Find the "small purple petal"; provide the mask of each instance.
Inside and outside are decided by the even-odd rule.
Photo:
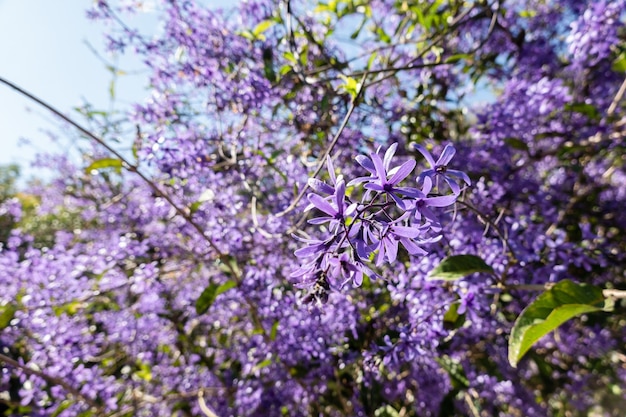
[[[398,145],[397,143],[393,143],[387,150],[385,153],[383,160],[383,166],[388,170],[392,159],[395,154]]]
[[[334,217],[338,212],[334,207],[323,198],[316,194],[309,194],[308,197],[309,200],[315,207],[329,215]]]
[[[384,191],[384,187],[377,183],[369,183],[364,185],[364,188],[367,189],[380,192]]]
[[[409,187],[394,187],[394,191],[405,196],[406,196],[417,199],[421,199],[426,197],[424,193],[423,193],[417,189]]]
[[[413,148],[420,152],[424,157],[432,168],[434,169],[436,165],[434,159],[430,153],[426,148],[421,145],[417,144],[413,144]]]
[[[440,196],[427,198],[424,200],[428,206],[435,207],[448,207],[456,202],[457,196],[455,195],[448,195],[444,196]]]
[[[308,222],[309,224],[313,224],[317,225],[325,223],[334,220],[334,217],[319,217],[317,218],[309,219]]]
[[[401,239],[401,242],[409,254],[414,255],[427,255],[425,254],[429,253],[420,247],[414,242],[408,239]]]
[[[326,164],[327,162],[327,167],[331,180],[333,184],[336,184],[336,178],[333,164],[330,155],[327,155],[327,159]]]
[[[393,263],[397,259],[398,247],[398,241],[392,238],[388,238],[383,240],[383,243],[385,247],[387,254],[386,252],[387,258],[389,263]]]
[[[420,235],[421,231],[417,229],[412,227],[402,226],[392,226],[390,229],[393,234],[397,236],[410,238],[414,238]]]
[[[370,156],[374,165],[376,169],[376,173],[381,184],[386,184],[387,182],[387,175],[384,167],[383,162],[378,154],[373,153]]]
[[[393,185],[397,184],[407,177],[413,170],[416,164],[415,160],[409,160],[401,165],[395,174],[389,179],[389,183]]]
[[[371,160],[371,159],[366,156],[362,155],[358,155],[355,159],[361,166],[371,173],[373,174],[377,173],[374,165]]]
[[[449,144],[447,145],[446,145],[441,155],[436,164],[436,166],[447,166],[451,160],[454,156],[456,152],[455,148],[451,145]]]
[[[448,177],[444,177],[447,183],[449,184],[450,188],[455,195],[459,195],[461,190],[460,191],[460,187],[457,182],[453,180],[454,179]]]
[[[461,171],[456,170],[452,170],[448,169],[446,172],[447,174],[456,176],[462,179],[468,186],[471,185],[471,181],[467,174]]]
[[[336,186],[335,198],[337,207],[338,207],[338,213],[343,213],[345,194],[346,189],[346,185],[342,178],[340,179]]]
[[[318,179],[314,178],[309,178],[308,180],[308,184],[310,188],[314,190],[316,192],[320,192],[326,194],[334,194],[335,190],[335,189],[324,182]]]

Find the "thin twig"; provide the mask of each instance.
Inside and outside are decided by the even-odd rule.
[[[208,417],[219,417],[209,408],[204,399],[204,392],[203,390],[199,390],[197,398],[198,400],[198,404],[202,412]]]
[[[97,404],[97,402],[81,393],[79,390],[73,387],[66,381],[57,377],[51,376],[41,371],[30,368],[7,356],[0,353],[0,361],[10,366],[18,369],[26,374],[39,377],[50,383],[61,387],[67,391],[71,395],[84,402],[92,408],[100,412],[104,410]]]
[[[626,78],[625,78],[618,91],[611,103],[607,111],[607,115],[612,115],[615,111],[619,102],[622,98],[624,94],[626,91]]]
[[[315,178],[320,172],[325,164],[326,158],[332,151],[343,131],[347,125],[350,118],[355,109],[358,105],[358,102],[365,88],[364,83],[367,76],[367,71],[363,75],[359,84],[359,89],[351,102],[350,107],[343,120],[337,132],[324,152],[318,159],[318,164],[316,169],[310,178]],[[287,208],[276,215],[276,217],[281,217],[293,210],[304,196],[309,186],[307,181],[296,198]]]
[[[66,122],[97,143],[121,161],[122,167],[128,171],[136,174],[153,190],[156,195],[166,200],[175,211],[179,215],[196,230],[215,252],[219,258],[225,257],[226,253],[219,249],[212,239],[206,235],[202,227],[192,219],[191,214],[174,202],[172,198],[161,190],[156,184],[140,171],[122,155],[102,139],[91,132],[46,102],[4,78],[0,77],[0,82],[6,85],[45,108]],[[230,271],[239,279],[238,273],[234,269]],[[229,263],[225,262],[226,268],[232,269]]]

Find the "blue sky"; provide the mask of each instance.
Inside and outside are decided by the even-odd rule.
[[[89,48],[86,42],[101,50],[103,27],[85,19],[85,11],[92,2],[85,0],[59,0],[55,1],[33,0],[0,0],[0,75],[43,99],[65,113],[87,101],[103,108],[109,104],[108,86],[111,76],[104,64]],[[28,168],[36,153],[47,150],[71,148],[72,143],[52,143],[43,130],[54,130],[56,125],[49,113],[5,86],[0,86],[0,164],[16,162],[22,165],[26,177],[37,173]],[[133,99],[140,99],[144,94],[141,83],[121,81],[118,87],[120,103]],[[19,145],[21,138],[26,138],[31,143]],[[133,62],[127,61],[127,65],[133,66]]]
[[[103,51],[103,41],[104,25],[86,19],[86,10],[93,4],[93,0],[0,0],[0,75],[30,92],[67,114],[72,116],[72,109],[87,102],[93,104],[95,108],[109,109],[111,104],[108,88],[112,77],[102,58],[128,72],[142,69],[140,62],[131,56],[113,57]],[[55,131],[58,125],[47,111],[5,86],[0,84],[0,164],[19,163],[22,167],[23,179],[44,174],[29,167],[36,153],[44,151],[71,151],[75,146],[69,138],[62,138],[56,143],[51,142],[45,130]],[[140,101],[146,96],[146,73],[119,77],[116,86],[115,108],[119,110],[129,103]],[[154,14],[149,13],[140,15],[128,23],[149,31],[157,28]],[[235,5],[236,1],[207,0],[203,3],[216,6]],[[87,43],[98,51],[99,57],[91,50]],[[27,139],[26,145],[22,139]]]

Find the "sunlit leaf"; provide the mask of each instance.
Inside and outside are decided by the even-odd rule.
[[[4,329],[9,326],[10,323],[14,316],[17,311],[17,307],[11,303],[10,303],[0,306],[0,330]]]
[[[112,168],[119,172],[123,166],[123,164],[121,160],[114,158],[104,158],[95,161],[90,164],[86,169],[85,167],[85,172],[89,174],[95,171],[102,169],[108,168]]]
[[[536,342],[568,320],[582,314],[604,310],[605,300],[601,288],[587,284],[578,284],[568,280],[564,280],[542,294],[532,303],[524,309],[517,319],[511,332],[509,343],[509,362],[515,368],[519,361],[524,355]]]
[[[446,258],[435,268],[429,274],[428,279],[435,280],[456,280],[477,272],[493,273],[493,268],[486,264],[482,258],[474,255],[454,255]]]

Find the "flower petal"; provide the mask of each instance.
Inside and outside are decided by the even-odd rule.
[[[453,175],[460,178],[469,186],[471,185],[471,181],[467,174],[461,171],[456,170],[452,170],[448,169],[446,172],[446,174]]]
[[[345,203],[344,201],[345,197],[346,185],[342,178],[340,179],[336,186],[335,197],[336,204],[338,209],[338,213],[341,213],[343,216],[343,211]]]
[[[308,222],[309,224],[313,224],[317,225],[321,224],[334,220],[334,217],[316,217],[318,218],[309,219]]]
[[[412,172],[416,165],[416,160],[409,160],[400,166],[400,167],[389,180],[389,184],[396,185],[404,179]]]
[[[373,153],[370,156],[374,165],[376,169],[376,174],[381,185],[382,184],[386,184],[387,182],[387,176],[385,168],[382,160],[378,154]]]
[[[424,157],[432,168],[434,169],[436,165],[434,159],[430,153],[424,146],[417,144],[414,143],[412,146],[415,150],[419,151]]]
[[[414,255],[427,255],[425,254],[429,253],[420,247],[414,242],[408,239],[401,239],[401,242],[409,254]]]
[[[456,152],[455,148],[452,145],[448,144],[444,149],[441,155],[436,164],[436,166],[447,166],[451,160],[454,156]]]
[[[331,180],[333,184],[336,184],[337,179],[336,178],[333,164],[330,155],[327,155],[327,159],[326,164],[327,162],[327,167]]]
[[[418,229],[412,227],[402,226],[391,226],[390,231],[395,235],[401,237],[414,238],[420,235],[421,231]]]
[[[371,160],[371,159],[366,156],[362,155],[358,155],[355,159],[361,166],[371,173],[373,174],[377,173],[374,165]]]
[[[425,176],[423,179],[423,184],[422,191],[425,196],[426,196],[431,192],[433,184],[432,180],[429,176]]]
[[[427,205],[433,207],[448,207],[456,202],[457,196],[455,195],[448,195],[444,196],[431,197],[424,199]]]
[[[338,213],[336,209],[328,202],[320,196],[316,194],[309,194],[308,199],[315,207],[329,215],[334,217]]]
[[[383,166],[384,166],[386,170],[388,170],[392,159],[395,154],[396,150],[398,146],[398,142],[394,143],[389,147],[385,153],[383,160]]]
[[[324,182],[318,179],[314,178],[309,178],[307,182],[310,188],[314,190],[315,192],[319,192],[327,194],[334,194],[335,190],[335,189]]]
[[[389,263],[393,263],[397,259],[398,247],[398,242],[396,239],[390,238],[384,238],[383,241],[386,251],[386,255]]]

